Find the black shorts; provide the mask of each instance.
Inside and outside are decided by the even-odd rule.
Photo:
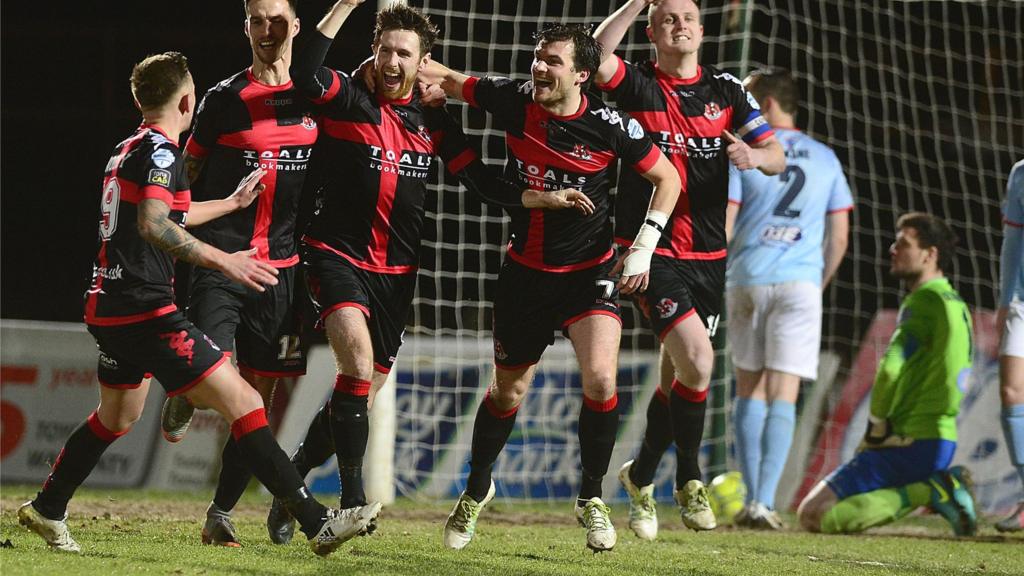
[[[303,375],[306,370],[306,358],[300,338],[302,327],[297,285],[300,281],[297,266],[278,270],[278,285],[266,286],[264,292],[259,292],[232,281],[219,271],[196,267],[193,272],[187,317],[223,350],[230,354],[234,349],[238,365],[260,376],[274,377]]]
[[[652,258],[648,288],[644,293],[633,294],[634,300],[651,325],[655,333],[661,341],[673,327],[686,318],[696,313],[707,329],[710,337],[714,336],[717,329],[722,306],[725,283],[726,259],[704,260],[682,260],[655,254]]]
[[[170,397],[183,393],[201,381],[227,360],[228,356],[208,337],[189,321],[181,311],[175,312],[142,322],[118,326],[87,326],[99,347],[98,380],[105,387],[123,389],[137,388],[145,377],[155,376]]]
[[[415,290],[416,273],[394,274],[375,273],[359,268],[340,256],[321,249],[305,247],[303,260],[306,267],[307,284],[318,318],[318,327],[334,311],[347,307],[358,308],[366,316],[374,355],[374,371],[386,374],[390,372],[402,342],[402,338]]]
[[[506,369],[519,369],[537,363],[547,346],[554,344],[554,332],[560,329],[566,336],[569,325],[585,317],[598,314],[611,316],[622,322],[617,302],[618,294],[614,280],[608,275],[614,264],[614,260],[583,270],[564,273],[547,272],[530,268],[506,257],[499,274],[493,310],[494,359],[497,366]]]

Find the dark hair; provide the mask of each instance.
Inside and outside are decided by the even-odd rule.
[[[297,4],[298,0],[286,0],[291,10],[293,15],[297,15]],[[249,3],[253,0],[243,0],[243,7],[247,15],[248,13],[248,9]]]
[[[955,233],[946,222],[929,214],[921,212],[910,212],[899,217],[896,224],[898,229],[912,228],[917,232],[918,244],[923,248],[935,247],[938,252],[938,269],[945,272],[950,269],[957,242],[957,237]]]
[[[149,56],[134,66],[130,79],[132,93],[143,110],[157,109],[165,105],[183,85],[189,82],[189,71],[186,57],[180,53],[172,51]]]
[[[427,16],[417,9],[406,5],[397,3],[377,12],[375,31],[374,32],[374,45],[378,43],[383,33],[392,30],[408,30],[417,34],[420,41],[420,57],[427,55],[431,50],[438,36],[438,29]]]
[[[796,114],[799,102],[799,91],[795,80],[788,70],[764,68],[752,71],[744,81],[744,86],[759,102],[769,96],[776,100],[782,110],[788,114]]]
[[[573,47],[573,67],[576,71],[585,70],[589,72],[588,80],[582,84],[582,88],[585,90],[594,77],[601,63],[602,45],[590,34],[590,27],[580,24],[566,24],[557,23],[546,25],[533,35],[538,45],[545,43],[564,41],[572,43]]]

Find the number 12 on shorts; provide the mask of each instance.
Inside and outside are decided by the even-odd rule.
[[[280,349],[278,357],[279,360],[289,360],[301,357],[300,343],[300,339],[298,335],[285,335],[280,338]]]

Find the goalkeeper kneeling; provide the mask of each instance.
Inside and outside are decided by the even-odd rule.
[[[950,264],[957,239],[946,223],[925,213],[908,213],[898,219],[896,240],[890,248],[892,274],[903,281],[909,293],[900,306],[897,326],[878,368],[872,393],[868,428],[856,455],[816,485],[798,507],[799,523],[809,531],[831,533],[854,533],[895,521],[922,506],[928,506],[944,516],[958,536],[975,534],[977,525],[968,471],[960,466],[950,467],[956,447],[956,418],[969,375],[972,355],[972,331],[969,309],[942,273]]]

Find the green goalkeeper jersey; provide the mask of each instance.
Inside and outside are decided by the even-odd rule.
[[[907,296],[900,307],[897,327],[879,365],[872,393],[870,409],[872,416],[890,419],[895,434],[917,439],[943,439],[957,441],[956,418],[969,375],[972,359],[972,327],[969,309],[946,278],[938,278],[925,283]]]

